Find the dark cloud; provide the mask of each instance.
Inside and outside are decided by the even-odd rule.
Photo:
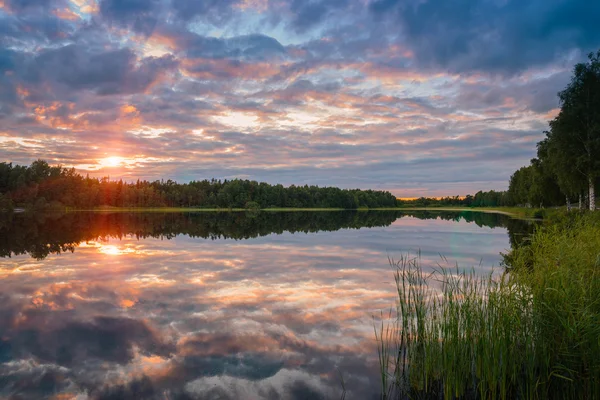
[[[13,357],[23,356],[29,353],[41,360],[63,366],[81,365],[81,363],[96,360],[125,364],[134,357],[135,346],[148,354],[169,354],[169,346],[161,341],[143,322],[126,318],[96,317],[91,322],[69,321],[50,330],[37,326],[33,329],[19,329],[15,332],[7,326],[4,333],[13,337],[10,344]]]
[[[40,54],[27,65],[23,78],[25,84],[39,85],[46,83],[54,87],[56,92],[64,92],[67,97],[70,91],[89,90],[99,95],[124,94],[143,92],[163,74],[176,66],[176,61],[172,56],[152,57],[138,59],[134,52],[127,48],[97,53],[93,53],[81,45],[69,45],[54,49],[48,50]]]
[[[102,17],[108,21],[123,27],[130,27],[136,32],[150,36],[154,30],[160,14],[160,2],[157,0],[101,0],[99,6]]]
[[[220,25],[228,21],[231,17],[233,13],[232,7],[242,2],[239,0],[208,0],[200,1],[178,0],[173,0],[172,5],[178,18],[187,21],[199,17],[216,25]]]
[[[75,30],[74,26],[69,22],[52,15],[48,15],[45,11],[35,14],[22,16],[8,15],[3,15],[0,12],[0,46],[10,46],[18,48],[24,45],[46,45],[50,43],[58,44],[68,39]]]
[[[466,110],[498,109],[506,111],[517,106],[522,112],[529,111],[536,113],[545,113],[560,106],[557,93],[567,85],[570,77],[570,71],[563,71],[547,76],[526,81],[521,80],[505,81],[502,85],[494,82],[466,84],[461,86],[457,99],[456,107]]]
[[[583,0],[565,1],[561,0],[524,2],[517,0],[503,2],[487,1],[470,1],[448,2],[441,0],[430,0],[422,2],[403,2],[396,0],[378,0],[370,4],[371,11],[382,19],[388,16],[397,20],[406,42],[414,51],[420,64],[424,66],[445,68],[457,72],[478,70],[504,74],[512,74],[530,67],[544,64],[566,55],[572,49],[588,50],[600,44],[600,32],[594,23],[594,15],[600,15],[600,3]]]
[[[258,34],[253,34],[224,38],[203,36],[195,33],[172,26],[164,26],[156,33],[159,35],[175,42],[179,50],[188,57],[193,58],[203,58],[220,59],[225,58],[251,60],[263,60],[282,55],[286,53],[285,48],[275,39],[269,36]]]
[[[35,398],[45,398],[51,393],[57,393],[68,390],[70,381],[69,375],[66,371],[50,366],[40,366],[31,370],[25,368],[19,371],[11,371],[0,364],[0,394],[8,392],[18,393],[20,395],[7,397],[12,399]]]
[[[292,0],[289,7],[292,14],[291,25],[297,32],[303,32],[321,23],[333,13],[347,7],[350,1],[346,0],[312,0],[308,1],[304,0]]]
[[[28,10],[36,9],[40,9],[47,10],[55,6],[66,4],[63,0],[7,0],[4,2],[9,8],[9,9],[15,12],[22,12]]]
[[[109,386],[100,391],[97,396],[97,400],[126,400],[149,399],[157,398],[161,393],[157,391],[151,379],[146,376],[141,376],[143,377],[135,379],[125,384],[120,384],[112,386]]]
[[[228,39],[224,42],[225,47],[232,54],[226,56],[233,57],[237,57],[241,56],[247,59],[254,59],[261,60],[269,58],[273,55],[279,55],[286,52],[284,48],[276,39],[268,36],[257,34],[253,34],[251,35],[239,36]]]

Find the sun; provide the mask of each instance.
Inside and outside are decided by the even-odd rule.
[[[103,167],[115,167],[119,166],[124,163],[124,159],[123,157],[115,156],[110,156],[112,157],[108,157],[98,160],[100,165]]]

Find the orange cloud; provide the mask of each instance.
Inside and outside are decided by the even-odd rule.
[[[52,11],[52,14],[61,19],[63,19],[71,21],[78,21],[80,18],[80,16],[68,8],[63,8],[61,9],[56,9]]]
[[[55,101],[47,105],[40,105],[34,106],[33,112],[36,120],[41,124],[53,127],[59,129],[67,129],[74,128],[75,124],[71,121],[69,116],[63,115],[62,109],[66,107],[69,112],[74,109],[74,103],[63,103]]]
[[[136,302],[132,300],[126,299],[122,299],[119,304],[123,308],[130,308],[134,306]]]
[[[121,106],[120,110],[123,115],[139,115],[139,111],[137,109],[134,105],[126,104],[122,106]]]
[[[72,4],[73,4],[80,9],[79,10],[83,13],[90,14],[97,13],[99,9],[97,2],[94,0],[70,0]]]
[[[18,95],[22,98],[25,98],[29,96],[30,95],[30,91],[23,86],[21,85],[17,85],[16,91]]]
[[[555,108],[542,115],[542,118],[546,120],[551,120],[553,119],[559,114],[560,110],[559,108]]]

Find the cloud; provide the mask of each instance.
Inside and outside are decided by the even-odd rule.
[[[0,14],[0,46],[13,47],[13,50],[17,51],[24,46],[28,46],[52,43],[60,43],[65,40],[73,33],[75,29],[72,23],[64,20],[53,15],[49,15],[42,11],[34,14],[18,15]]]
[[[600,39],[590,19],[598,7],[591,2],[460,2],[451,6],[436,0],[418,2],[338,0],[334,1],[299,1],[243,0],[222,1],[152,0],[51,2],[6,0],[0,14],[0,148],[11,161],[27,164],[39,157],[79,168],[81,172],[135,180],[169,178],[183,181],[209,175],[219,178],[245,177],[289,184],[317,183],[321,185],[387,189],[400,196],[411,197],[416,187],[432,195],[506,188],[511,171],[528,162],[558,104],[556,94],[568,81],[572,65],[587,48],[600,45]],[[116,155],[131,161],[128,169],[99,168],[100,160]],[[410,168],[417,165],[435,180]],[[123,107],[135,107],[135,113],[122,113]],[[498,168],[487,167],[492,159]]]
[[[402,2],[395,0],[378,0],[370,3],[370,10],[380,18],[392,18],[398,22],[405,41],[414,51],[420,64],[427,67],[439,67],[459,72],[474,71],[484,71],[502,74],[512,74],[570,56],[569,51],[575,49],[588,50],[599,44],[600,36],[590,16],[600,14],[600,5],[585,0],[565,1],[538,1],[526,2],[511,0],[505,2],[483,1],[479,2],[465,1],[450,3],[439,0],[429,0],[422,2]]]
[[[43,10],[47,10],[59,5],[63,5],[65,1],[61,0],[4,0],[4,4],[13,12],[21,12],[30,10],[34,9],[35,10],[39,9]]]
[[[143,377],[135,379],[125,384],[119,384],[111,386],[107,386],[98,393],[96,398],[99,400],[115,400],[119,399],[128,400],[134,400],[142,398],[147,398],[147,399],[159,397],[160,393],[155,387],[151,379],[146,376],[141,376]]]
[[[29,86],[46,84],[53,88],[56,96],[59,92],[65,97],[69,97],[69,91],[89,90],[99,95],[128,94],[142,92],[146,90],[167,72],[176,66],[176,60],[171,56],[138,58],[132,50],[125,48],[100,52],[92,52],[80,45],[73,44],[42,52],[28,64],[22,77],[24,84]]]
[[[223,38],[204,36],[186,30],[182,30],[171,26],[166,26],[157,32],[157,40],[163,40],[173,43],[177,49],[190,58],[199,58],[220,59],[224,58],[237,59],[260,61],[284,55],[286,51],[284,47],[277,40],[272,37],[260,34],[252,34]]]
[[[100,15],[110,23],[114,23],[122,27],[131,27],[136,33],[141,33],[147,36],[151,35],[157,23],[160,12],[160,2],[157,0],[101,0],[99,3]]]
[[[348,0],[318,1],[312,1],[292,0],[290,6],[290,11],[293,16],[290,24],[299,32],[303,32],[320,23],[331,13],[336,10],[346,7],[348,4]]]
[[[566,87],[570,78],[570,71],[561,71],[540,77],[533,77],[527,80],[521,79],[505,80],[501,83],[497,81],[466,83],[461,86],[457,98],[457,106],[463,109],[475,110],[499,108],[504,111],[517,107],[523,112],[529,111],[542,114],[550,111],[559,107],[558,92]]]
[[[316,377],[290,370],[281,370],[274,377],[257,382],[229,377],[222,379],[201,378],[189,383],[186,388],[191,395],[198,399],[220,398],[225,399],[250,398],[284,398],[293,400],[308,399],[323,399],[340,396],[337,392],[326,386]]]
[[[199,1],[173,0],[172,5],[177,17],[185,21],[187,21],[199,17],[216,25],[221,25],[229,20],[233,13],[233,7],[243,2],[240,0],[215,0]]]
[[[134,358],[134,351],[150,352],[154,354],[169,354],[169,345],[162,342],[143,322],[125,318],[103,317],[97,316],[91,322],[75,321],[46,321],[50,326],[55,325],[49,329],[36,326],[36,329],[16,328],[9,325],[4,328],[4,333],[13,337],[10,343],[12,358],[26,357],[29,353],[44,362],[66,367],[76,366],[86,362],[100,361],[125,364]]]

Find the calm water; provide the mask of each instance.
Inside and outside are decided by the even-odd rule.
[[[397,212],[322,212],[318,213],[94,214],[71,214],[53,217],[4,216],[0,221],[0,398],[103,399],[318,399],[341,398],[341,375],[347,387],[346,399],[379,398],[377,357],[373,331],[373,317],[394,304],[394,284],[387,258],[420,250],[425,266],[440,262],[439,253],[462,267],[478,267],[483,273],[499,265],[501,253],[530,228],[527,223],[500,215],[473,213],[402,214]]]

